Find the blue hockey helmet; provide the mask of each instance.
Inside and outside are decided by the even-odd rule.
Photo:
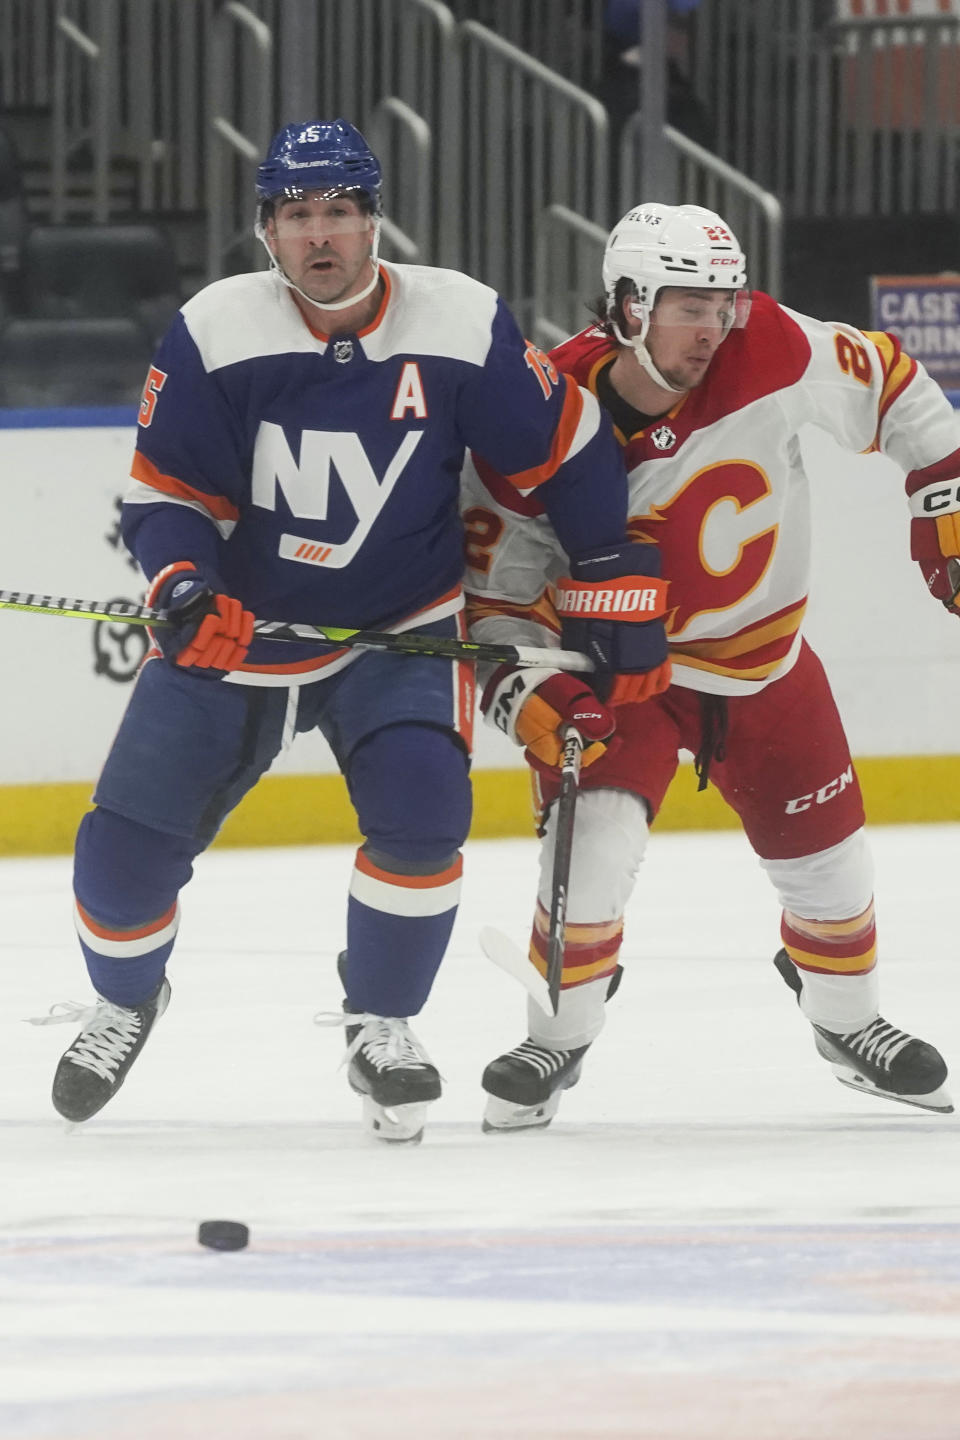
[[[257,169],[256,184],[259,218],[263,218],[265,205],[285,198],[296,199],[308,191],[361,192],[374,215],[380,215],[382,177],[379,163],[360,131],[348,122],[339,118],[335,120],[292,123],[282,128],[272,140],[266,157]]]

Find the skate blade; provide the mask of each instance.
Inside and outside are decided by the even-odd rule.
[[[532,1106],[520,1106],[491,1095],[488,1099],[482,1122],[482,1133],[505,1132],[547,1128],[558,1111],[562,1091],[558,1091],[546,1101]]]
[[[378,1140],[395,1144],[419,1144],[422,1140],[426,1116],[427,1102],[419,1102],[387,1107],[379,1105],[368,1096],[363,1097],[363,1118],[366,1129]]]
[[[833,1064],[831,1068],[837,1080],[847,1087],[880,1099],[890,1100],[934,1113],[944,1114],[953,1113],[954,1108],[950,1094],[943,1086],[925,1095],[898,1094],[881,1088],[864,1077],[844,1066]]]

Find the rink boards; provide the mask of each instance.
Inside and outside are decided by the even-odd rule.
[[[960,819],[960,747],[954,718],[960,711],[960,626],[931,601],[908,554],[908,517],[899,470],[882,456],[850,456],[812,429],[802,442],[813,492],[815,562],[806,633],[825,662],[861,773],[870,821],[885,823]],[[0,853],[54,853],[68,850],[147,643],[142,628],[3,612],[0,616],[0,648],[10,699],[0,710],[0,808],[7,822],[0,837]],[[0,415],[0,462],[15,482],[7,487],[4,529],[0,530],[0,587],[92,598],[139,600],[143,581],[119,543],[118,516],[133,446],[133,420],[124,412],[47,412]],[[222,840],[234,844],[350,842],[357,833],[330,751],[318,736],[301,737],[225,827]],[[529,834],[531,808],[521,755],[501,736],[478,724],[475,762],[476,834],[483,837]],[[677,782],[660,819],[661,829],[720,829],[736,822],[713,791],[699,796],[688,773]]]

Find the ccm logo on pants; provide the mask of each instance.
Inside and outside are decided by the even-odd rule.
[[[820,788],[815,792],[789,800],[785,807],[785,814],[795,814],[809,809],[814,805],[821,805],[827,803],[841,793],[849,785],[853,783],[852,764],[838,777]]]

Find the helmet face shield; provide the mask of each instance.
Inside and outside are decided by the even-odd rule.
[[[722,339],[734,328],[744,328],[748,321],[751,304],[751,293],[744,290],[710,291],[699,288],[664,287],[657,294],[652,309],[636,299],[629,301],[627,307],[629,314],[641,323],[649,317],[650,323],[666,327],[689,327],[720,330]]]
[[[362,233],[372,231],[374,224],[370,198],[363,190],[335,190],[312,192],[301,191],[287,192],[273,199],[272,224],[279,239],[310,239],[321,241],[332,236]]]

